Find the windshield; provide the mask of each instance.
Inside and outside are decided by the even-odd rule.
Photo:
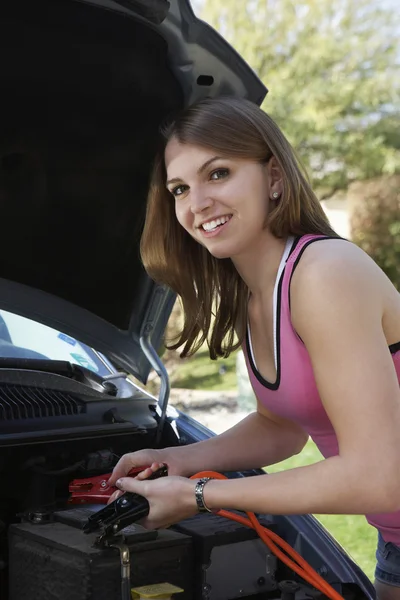
[[[0,358],[46,359],[67,361],[86,368],[103,377],[115,372],[112,366],[104,356],[96,352],[85,344],[70,336],[45,325],[21,316],[0,309]]]

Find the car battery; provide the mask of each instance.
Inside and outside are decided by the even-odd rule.
[[[230,600],[270,592],[277,589],[276,577],[277,565],[277,560],[275,556],[253,530],[232,520],[214,514],[204,513],[185,520],[174,526],[174,530],[190,536],[193,540],[196,587],[194,599],[199,600]],[[274,531],[276,527],[271,518],[264,517],[259,519],[261,524]]]
[[[55,515],[55,522],[40,524],[25,523],[12,525],[9,530],[9,600],[113,600],[122,600],[120,551],[116,548],[99,548],[94,545],[98,533],[85,535],[80,529],[91,509],[86,507],[61,512]],[[184,590],[179,596],[179,600],[191,600],[193,596],[193,559],[191,538],[184,534],[170,530],[149,531],[137,524],[124,529],[123,533],[130,551],[130,579],[131,587],[167,582]]]

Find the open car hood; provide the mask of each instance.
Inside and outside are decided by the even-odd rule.
[[[230,94],[249,98],[260,105],[267,91],[253,72],[227,43],[214,30],[196,18],[187,0],[14,0],[1,4],[0,23],[3,51],[0,56],[2,85],[0,192],[0,307],[43,323],[72,336],[104,353],[116,364],[145,383],[151,367],[140,346],[140,338],[146,334],[154,347],[158,349],[174,300],[171,292],[156,285],[147,277],[140,262],[139,248],[148,182],[160,122],[171,112],[203,97]]]

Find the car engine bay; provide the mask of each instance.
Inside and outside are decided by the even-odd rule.
[[[9,600],[50,600],[56,599],[93,600],[125,600],[121,586],[121,563],[124,549],[129,551],[129,588],[167,582],[183,590],[178,596],[183,600],[229,600],[246,597],[293,600],[324,597],[283,564],[258,537],[254,531],[217,515],[201,514],[165,530],[149,531],[137,524],[125,528],[112,544],[102,547],[96,544],[96,534],[83,535],[82,528],[88,517],[103,507],[87,504],[81,506],[70,503],[69,483],[76,478],[92,477],[110,472],[120,456],[126,452],[154,446],[159,422],[156,400],[122,377],[104,381],[86,369],[61,363],[50,366],[46,361],[36,361],[28,371],[12,368],[11,359],[3,359],[0,389],[0,463],[3,482],[0,494],[0,597]],[[184,420],[181,432],[175,422],[181,420],[170,417],[165,421],[160,446],[195,442]],[[278,518],[260,515],[261,524],[297,545],[295,532],[282,528]],[[335,579],[335,574],[327,572],[328,578],[345,599],[367,597],[354,585],[343,585]],[[321,561],[315,551],[308,549],[318,565]],[[247,475],[242,473],[230,473],[230,477]]]

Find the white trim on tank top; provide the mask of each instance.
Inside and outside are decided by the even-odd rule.
[[[277,312],[278,292],[279,282],[294,241],[294,237],[290,236],[287,240],[281,260],[278,269],[277,275],[274,286],[273,295],[273,329],[274,351],[274,359],[275,369],[278,370],[277,343],[277,337],[276,333],[277,329]],[[255,370],[258,370],[255,359],[251,339],[250,325],[248,321],[247,325],[248,329],[248,334],[249,350]]]

